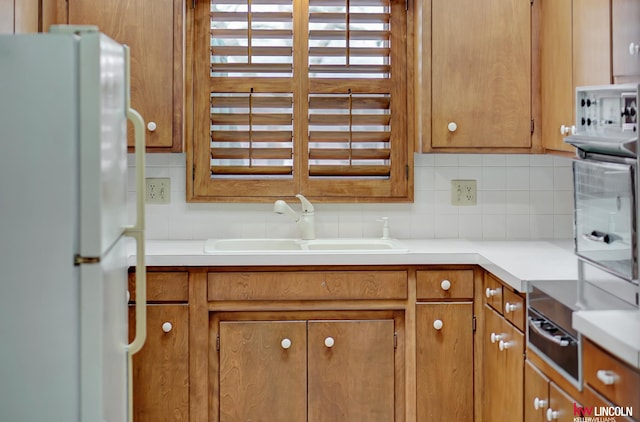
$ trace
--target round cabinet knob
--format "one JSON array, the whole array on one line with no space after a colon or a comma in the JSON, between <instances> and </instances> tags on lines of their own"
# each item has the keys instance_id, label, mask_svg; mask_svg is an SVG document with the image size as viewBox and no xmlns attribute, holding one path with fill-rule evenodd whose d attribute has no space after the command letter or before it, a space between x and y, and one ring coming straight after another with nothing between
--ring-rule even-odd
<instances>
[{"instance_id":1,"label":"round cabinet knob","mask_svg":"<svg viewBox=\"0 0 640 422\"><path fill-rule=\"evenodd\" d=\"M640 44L632 42L631 42L629 46L629 54L632 55L637 55L640 51Z\"/></svg>"},{"instance_id":2,"label":"round cabinet knob","mask_svg":"<svg viewBox=\"0 0 640 422\"><path fill-rule=\"evenodd\" d=\"M129 302L131 299L131 295L129 290L127 290L126 297L127 302Z\"/></svg>"},{"instance_id":3,"label":"round cabinet knob","mask_svg":"<svg viewBox=\"0 0 640 422\"><path fill-rule=\"evenodd\" d=\"M173 326L172 325L170 322L164 322L162 325L162 330L166 333L170 333L168 332L172 331Z\"/></svg>"},{"instance_id":4,"label":"round cabinet knob","mask_svg":"<svg viewBox=\"0 0 640 422\"><path fill-rule=\"evenodd\" d=\"M331 337L327 337L324 342L325 346L328 348L330 348L334 346L335 342L333 338Z\"/></svg>"},{"instance_id":5,"label":"round cabinet knob","mask_svg":"<svg viewBox=\"0 0 640 422\"><path fill-rule=\"evenodd\" d=\"M560 134L564 136L569 134L569 130L570 130L568 126L562 125L561 124L560 130Z\"/></svg>"},{"instance_id":6,"label":"round cabinet knob","mask_svg":"<svg viewBox=\"0 0 640 422\"><path fill-rule=\"evenodd\" d=\"M502 340L502 335L501 334L497 334L492 332L490 337L491 343L495 343Z\"/></svg>"},{"instance_id":7,"label":"round cabinet knob","mask_svg":"<svg viewBox=\"0 0 640 422\"><path fill-rule=\"evenodd\" d=\"M575 135L577 133L577 129L575 125L572 125L570 128L570 133L571 135Z\"/></svg>"},{"instance_id":8,"label":"round cabinet knob","mask_svg":"<svg viewBox=\"0 0 640 422\"><path fill-rule=\"evenodd\" d=\"M535 397L533 403L534 409L537 410L543 409L547 404L547 400L544 400L537 397Z\"/></svg>"},{"instance_id":9,"label":"round cabinet knob","mask_svg":"<svg viewBox=\"0 0 640 422\"><path fill-rule=\"evenodd\" d=\"M504 306L504 310L506 314L513 312L519 308L520 307L519 304L514 304L507 302L506 302Z\"/></svg>"},{"instance_id":10,"label":"round cabinet knob","mask_svg":"<svg viewBox=\"0 0 640 422\"><path fill-rule=\"evenodd\" d=\"M448 280L443 280L440 285L442 289L442 290L447 291L449 290L451 286L451 282Z\"/></svg>"},{"instance_id":11,"label":"round cabinet knob","mask_svg":"<svg viewBox=\"0 0 640 422\"><path fill-rule=\"evenodd\" d=\"M548 410L547 408L546 417L547 421L550 422L558 419L559 413L558 411L554 411L553 409L549 408Z\"/></svg>"},{"instance_id":12,"label":"round cabinet knob","mask_svg":"<svg viewBox=\"0 0 640 422\"><path fill-rule=\"evenodd\" d=\"M439 330L441 330L443 326L443 321L438 319L434 321L433 324L434 329Z\"/></svg>"},{"instance_id":13,"label":"round cabinet knob","mask_svg":"<svg viewBox=\"0 0 640 422\"><path fill-rule=\"evenodd\" d=\"M150 132L154 132L157 128L157 124L154 122L152 121L147 124L147 128Z\"/></svg>"},{"instance_id":14,"label":"round cabinet knob","mask_svg":"<svg viewBox=\"0 0 640 422\"><path fill-rule=\"evenodd\" d=\"M503 351L511 347L513 343L502 340L500 340L499 343L499 350L502 351Z\"/></svg>"},{"instance_id":15,"label":"round cabinet knob","mask_svg":"<svg viewBox=\"0 0 640 422\"><path fill-rule=\"evenodd\" d=\"M497 295L499 291L497 290L499 289L493 289L487 288L485 291L485 296L488 298L490 298Z\"/></svg>"},{"instance_id":16,"label":"round cabinet knob","mask_svg":"<svg viewBox=\"0 0 640 422\"><path fill-rule=\"evenodd\" d=\"M448 130L453 133L454 132L457 130L457 124L454 122L449 122L447 126Z\"/></svg>"},{"instance_id":17,"label":"round cabinet knob","mask_svg":"<svg viewBox=\"0 0 640 422\"><path fill-rule=\"evenodd\" d=\"M291 340L287 338L284 338L281 342L281 347L286 350L290 348L292 344Z\"/></svg>"}]
</instances>

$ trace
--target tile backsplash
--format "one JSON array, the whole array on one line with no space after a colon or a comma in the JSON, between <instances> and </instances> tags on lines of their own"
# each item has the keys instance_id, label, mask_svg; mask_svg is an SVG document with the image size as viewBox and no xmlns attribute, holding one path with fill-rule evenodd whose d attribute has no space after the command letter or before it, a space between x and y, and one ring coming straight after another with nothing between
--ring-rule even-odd
<instances>
[{"instance_id":1,"label":"tile backsplash","mask_svg":"<svg viewBox=\"0 0 640 422\"><path fill-rule=\"evenodd\" d=\"M389 217L391 237L398 238L539 239L567 239L573 236L573 195L571 159L546 155L448 154L415 154L414 202L399 204L316 204L316 237L380 237L383 227L377 220L384 216ZM171 181L171 203L164 205L146 204L147 239L196 239L238 237L298 237L297 227L290 218L272 212L273 204L187 203L185 192L185 154L146 154L146 177L169 177ZM451 206L451 181L455 179L472 179L477 181L477 206ZM135 184L130 170L129 185L129 202L132 220L135 206ZM297 212L301 209L297 202L289 203ZM131 154L128 165L133 166L134 161Z\"/></svg>"}]
</instances>

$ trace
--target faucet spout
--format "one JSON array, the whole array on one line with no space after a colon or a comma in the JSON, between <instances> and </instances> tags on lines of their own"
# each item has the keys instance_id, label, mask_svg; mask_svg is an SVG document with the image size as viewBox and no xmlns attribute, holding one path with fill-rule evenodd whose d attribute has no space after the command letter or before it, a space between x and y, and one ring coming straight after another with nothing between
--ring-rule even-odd
<instances>
[{"instance_id":1,"label":"faucet spout","mask_svg":"<svg viewBox=\"0 0 640 422\"><path fill-rule=\"evenodd\" d=\"M295 196L301 201L302 207L302 214L298 215L285 201L281 200L274 201L274 212L280 214L286 214L296 222L301 232L301 239L308 240L315 239L315 230L314 207L303 195L299 194Z\"/></svg>"}]
</instances>

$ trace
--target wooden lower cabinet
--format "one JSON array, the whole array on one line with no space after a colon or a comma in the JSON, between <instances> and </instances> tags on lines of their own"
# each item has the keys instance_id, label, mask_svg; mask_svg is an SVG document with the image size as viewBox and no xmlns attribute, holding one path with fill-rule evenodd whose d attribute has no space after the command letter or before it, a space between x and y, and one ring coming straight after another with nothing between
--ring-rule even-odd
<instances>
[{"instance_id":1,"label":"wooden lower cabinet","mask_svg":"<svg viewBox=\"0 0 640 422\"><path fill-rule=\"evenodd\" d=\"M133 356L133 398L134 422L165 422L189 421L189 368L188 335L189 325L188 308L187 304L156 304L147 306L147 335L145 343L141 350ZM132 305L130 309L130 326L134 327L135 312ZM133 338L134 329L130 328L130 337Z\"/></svg>"},{"instance_id":2,"label":"wooden lower cabinet","mask_svg":"<svg viewBox=\"0 0 640 422\"><path fill-rule=\"evenodd\" d=\"M500 315L488 306L484 306L483 353L483 388L484 396L482 397L483 421L489 422L498 421L518 421L523 419L524 375L524 353L525 341L524 334L518 330Z\"/></svg>"},{"instance_id":3,"label":"wooden lower cabinet","mask_svg":"<svg viewBox=\"0 0 640 422\"><path fill-rule=\"evenodd\" d=\"M394 318L341 319L305 318L279 321L276 314L267 320L252 319L250 312L243 315L212 314L210 338L214 339L219 363L212 366L210 373L214 380L211 393L210 420L225 422L239 421L318 422L397 421L396 407L398 381L396 371L398 355L397 340L399 327Z\"/></svg>"},{"instance_id":4,"label":"wooden lower cabinet","mask_svg":"<svg viewBox=\"0 0 640 422\"><path fill-rule=\"evenodd\" d=\"M442 421L474 421L473 380L473 345L474 341L473 328L473 304L469 302L438 302L434 303L417 303L416 308L416 352L417 422Z\"/></svg>"}]
</instances>

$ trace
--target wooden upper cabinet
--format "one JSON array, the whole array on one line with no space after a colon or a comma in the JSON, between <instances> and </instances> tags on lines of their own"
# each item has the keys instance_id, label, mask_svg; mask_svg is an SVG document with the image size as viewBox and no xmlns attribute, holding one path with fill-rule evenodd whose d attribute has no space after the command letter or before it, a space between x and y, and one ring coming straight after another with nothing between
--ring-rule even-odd
<instances>
[{"instance_id":1,"label":"wooden upper cabinet","mask_svg":"<svg viewBox=\"0 0 640 422\"><path fill-rule=\"evenodd\" d=\"M571 126L575 124L575 90L576 86L607 84L611 82L610 15L610 0L542 0L541 23L541 95L542 117L542 143L546 150L566 152L573 152L574 148L564 142L564 137L570 134Z\"/></svg>"},{"instance_id":2,"label":"wooden upper cabinet","mask_svg":"<svg viewBox=\"0 0 640 422\"><path fill-rule=\"evenodd\" d=\"M145 134L147 150L162 152L178 151L182 150L183 118L183 50L184 28L184 2L180 0L127 1L121 0L108 0L97 2L90 0L68 0L68 23L73 24L84 24L97 25L102 32L119 42L128 45L131 50L131 104L144 118L147 129ZM133 146L133 131L130 124L128 140L129 146Z\"/></svg>"},{"instance_id":3,"label":"wooden upper cabinet","mask_svg":"<svg viewBox=\"0 0 640 422\"><path fill-rule=\"evenodd\" d=\"M613 74L616 82L623 82L636 81L640 80L640 3L636 0L612 0L612 33L613 38L612 42L613 48L612 54L613 58Z\"/></svg>"},{"instance_id":4,"label":"wooden upper cabinet","mask_svg":"<svg viewBox=\"0 0 640 422\"><path fill-rule=\"evenodd\" d=\"M529 2L518 0L491 0L470 2L462 0L434 0L423 6L422 19L423 30L431 33L430 57L423 57L423 81L429 79L431 87L431 96L423 93L427 98L423 100L423 113L431 109L430 121L422 125L423 151L440 149L454 151L470 150L480 152L491 152L518 149L528 152L531 146L532 97L531 22L531 6ZM423 54L429 55L428 49L424 49Z\"/></svg>"},{"instance_id":5,"label":"wooden upper cabinet","mask_svg":"<svg viewBox=\"0 0 640 422\"><path fill-rule=\"evenodd\" d=\"M39 27L40 5L39 0L0 0L0 34L27 33L39 32Z\"/></svg>"}]
</instances>

